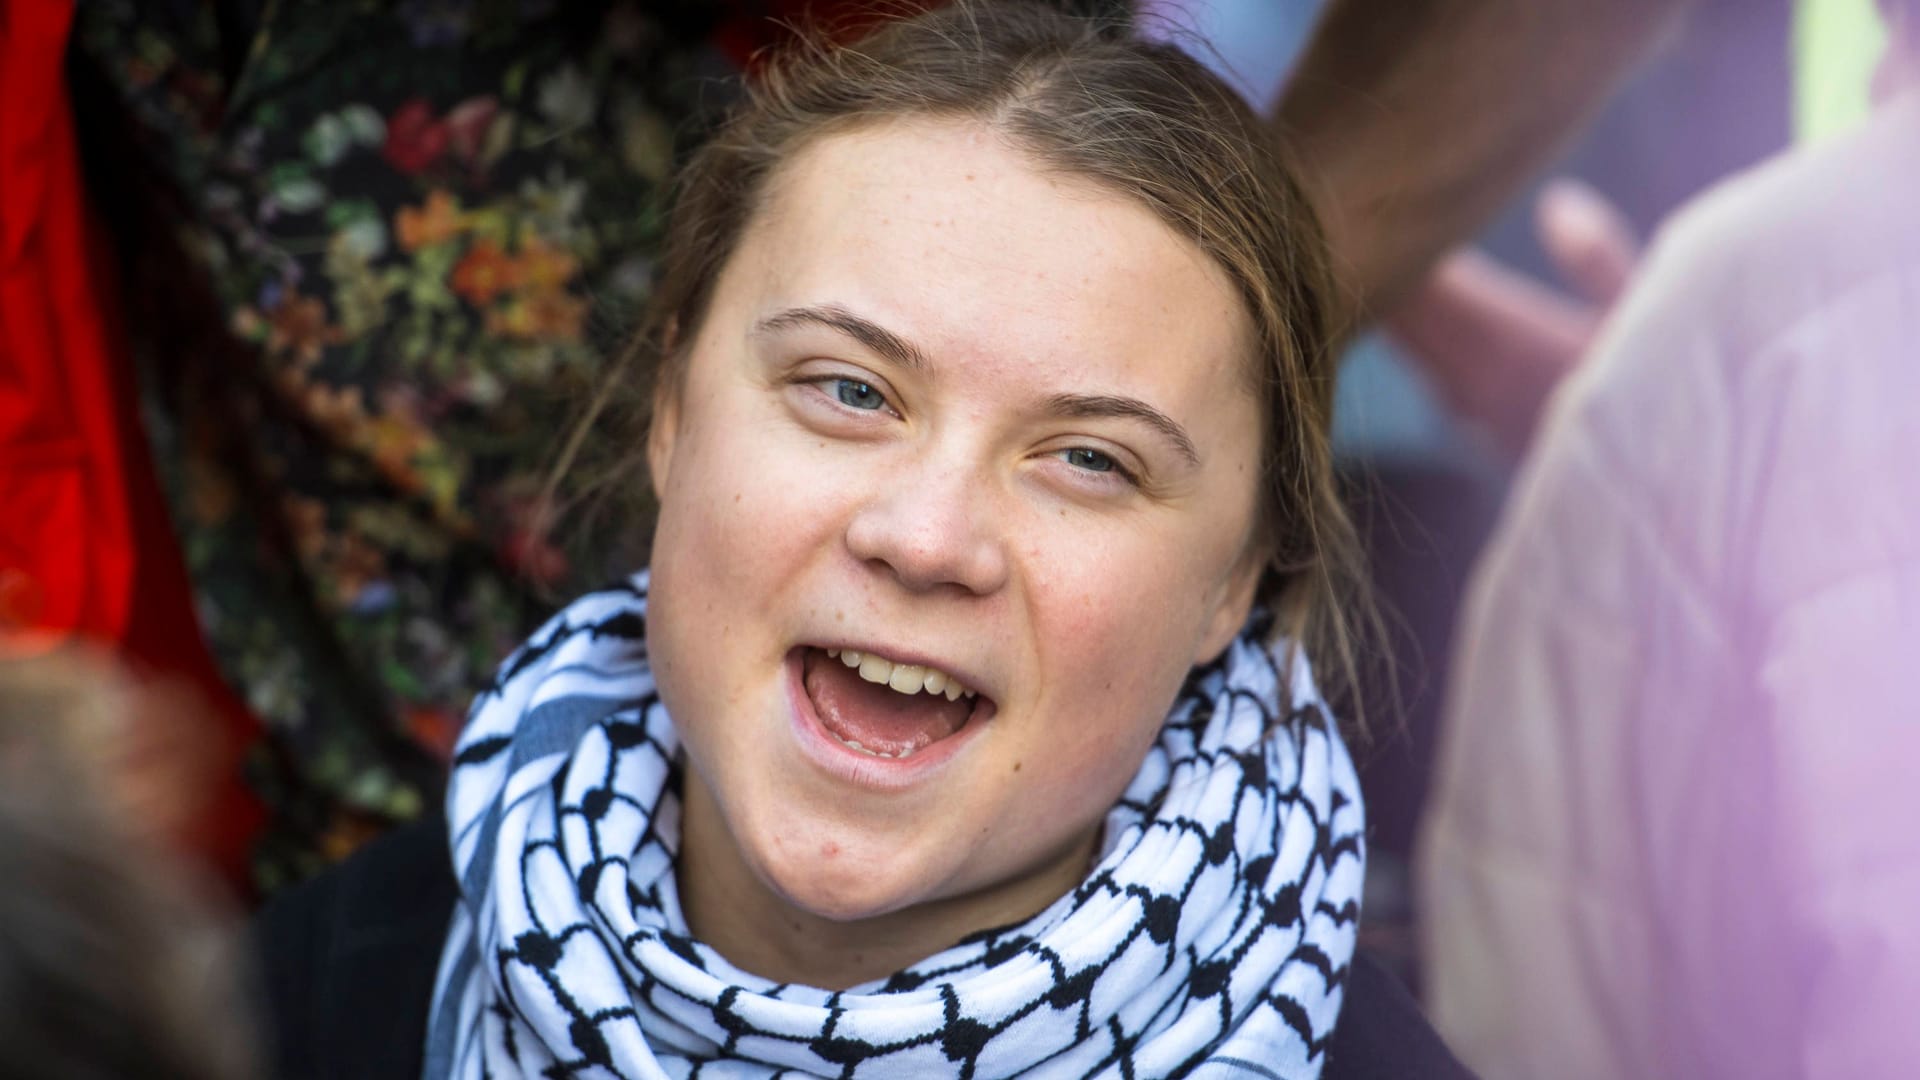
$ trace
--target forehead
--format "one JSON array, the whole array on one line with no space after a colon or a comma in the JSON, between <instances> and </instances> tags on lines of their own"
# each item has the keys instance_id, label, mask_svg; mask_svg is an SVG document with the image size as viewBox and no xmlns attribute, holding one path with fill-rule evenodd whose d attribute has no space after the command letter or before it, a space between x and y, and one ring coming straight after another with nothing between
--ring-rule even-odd
<instances>
[{"instance_id":1,"label":"forehead","mask_svg":"<svg viewBox=\"0 0 1920 1080\"><path fill-rule=\"evenodd\" d=\"M1224 270L1140 202L1078 177L1049 170L978 123L921 119L876 125L815 140L776 172L730 268L754 303L770 308L824 302L844 304L910 337L935 356L1058 376L1072 371L1157 385L1165 392L1219 392L1222 379L1239 381L1250 335L1245 309Z\"/></svg>"}]
</instances>

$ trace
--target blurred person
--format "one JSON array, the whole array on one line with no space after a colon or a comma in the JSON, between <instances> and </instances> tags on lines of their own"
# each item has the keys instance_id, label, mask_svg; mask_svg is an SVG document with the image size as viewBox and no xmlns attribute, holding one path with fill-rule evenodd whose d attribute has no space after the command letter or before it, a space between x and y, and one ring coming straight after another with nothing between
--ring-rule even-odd
<instances>
[{"instance_id":1,"label":"blurred person","mask_svg":"<svg viewBox=\"0 0 1920 1080\"><path fill-rule=\"evenodd\" d=\"M1338 267L1359 311L1379 317L1391 313L1442 255L1489 221L1519 186L1563 148L1624 77L1661 41L1696 0L1632 0L1603 4L1555 0L1330 0L1277 105L1276 121L1300 141L1302 160L1327 215Z\"/></svg>"},{"instance_id":2,"label":"blurred person","mask_svg":"<svg viewBox=\"0 0 1920 1080\"><path fill-rule=\"evenodd\" d=\"M1368 891L1367 927L1395 932L1409 962L1417 955L1408 872L1394 889L1394 871L1408 871L1428 787L1461 597L1550 392L1586 353L1639 258L1640 237L1710 185L1776 155L1789 144L1792 0L1706 0L1691 7L1680 30L1631 79L1552 167L1554 175L1502 213L1467 252L1447 259L1383 319L1383 331L1347 363L1336 409L1336 442L1374 478L1354 503L1383 593L1400 616L1407 644L1394 649L1406 719L1406 733L1371 750L1361 769L1375 840L1368 869L1382 880ZM1408 914L1399 926L1390 921L1395 908ZM1399 369L1381 354L1409 361Z\"/></svg>"},{"instance_id":3,"label":"blurred person","mask_svg":"<svg viewBox=\"0 0 1920 1080\"><path fill-rule=\"evenodd\" d=\"M1703 0L1692 5L1679 31L1606 107L1544 181L1499 216L1472 249L1448 257L1382 320L1450 417L1472 429L1475 450L1489 450L1504 475L1523 453L1547 395L1586 352L1639 256L1639 238L1712 183L1773 157L1792 142L1792 88L1807 66L1795 65L1796 11L1830 13L1853 0Z\"/></svg>"},{"instance_id":4,"label":"blurred person","mask_svg":"<svg viewBox=\"0 0 1920 1080\"><path fill-rule=\"evenodd\" d=\"M253 1017L238 993L236 958L225 924L186 869L171 863L141 830L140 817L165 807L150 776L104 750L123 745L133 730L133 686L104 660L65 654L0 658L0 915L0 1074L14 1080L235 1080L253 1075Z\"/></svg>"},{"instance_id":5,"label":"blurred person","mask_svg":"<svg viewBox=\"0 0 1920 1080\"><path fill-rule=\"evenodd\" d=\"M1885 0L1890 36L1875 118L1861 130L1783 157L1721 186L1667 224L1593 353L1556 399L1471 591L1419 876L1432 1015L1468 1063L1489 1077L1904 1078L1920 1059L1920 835L1919 712L1905 679L1920 632L1920 185L1920 16L1911 0Z\"/></svg>"}]
</instances>

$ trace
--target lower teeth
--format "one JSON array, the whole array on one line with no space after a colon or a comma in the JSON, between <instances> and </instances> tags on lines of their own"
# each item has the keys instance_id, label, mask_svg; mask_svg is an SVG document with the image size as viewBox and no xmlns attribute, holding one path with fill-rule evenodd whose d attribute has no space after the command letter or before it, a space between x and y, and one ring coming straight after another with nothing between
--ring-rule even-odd
<instances>
[{"instance_id":1,"label":"lower teeth","mask_svg":"<svg viewBox=\"0 0 1920 1080\"><path fill-rule=\"evenodd\" d=\"M868 748L856 740L839 739L836 735L836 740L849 747L869 756L894 760L903 759L911 755L914 751L910 749L904 749L896 753L888 753Z\"/></svg>"}]
</instances>

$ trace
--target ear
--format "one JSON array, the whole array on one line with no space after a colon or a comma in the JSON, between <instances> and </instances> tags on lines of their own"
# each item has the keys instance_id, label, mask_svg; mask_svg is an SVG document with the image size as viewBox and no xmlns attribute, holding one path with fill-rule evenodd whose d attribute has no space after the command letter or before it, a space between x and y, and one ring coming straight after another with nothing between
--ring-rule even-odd
<instances>
[{"instance_id":1,"label":"ear","mask_svg":"<svg viewBox=\"0 0 1920 1080\"><path fill-rule=\"evenodd\" d=\"M1221 654L1247 622L1267 560L1263 551L1250 547L1215 592L1199 647L1194 658L1195 666L1210 662Z\"/></svg>"},{"instance_id":2,"label":"ear","mask_svg":"<svg viewBox=\"0 0 1920 1080\"><path fill-rule=\"evenodd\" d=\"M683 372L675 372L668 368L656 381L646 448L651 483L656 503L664 499L680 420L680 385L685 376ZM669 322L662 336L662 366L676 363L673 355L678 336L676 322Z\"/></svg>"},{"instance_id":3,"label":"ear","mask_svg":"<svg viewBox=\"0 0 1920 1080\"><path fill-rule=\"evenodd\" d=\"M663 387L655 396L652 419L648 431L647 454L651 483L656 502L664 499L679 420L678 395Z\"/></svg>"}]
</instances>

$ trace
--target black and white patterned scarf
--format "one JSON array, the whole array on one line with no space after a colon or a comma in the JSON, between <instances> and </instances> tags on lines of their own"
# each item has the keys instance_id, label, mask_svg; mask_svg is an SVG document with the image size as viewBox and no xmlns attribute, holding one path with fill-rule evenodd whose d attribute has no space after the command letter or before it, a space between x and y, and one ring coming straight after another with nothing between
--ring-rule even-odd
<instances>
[{"instance_id":1,"label":"black and white patterned scarf","mask_svg":"<svg viewBox=\"0 0 1920 1080\"><path fill-rule=\"evenodd\" d=\"M738 969L689 934L673 876L681 813L675 731L653 688L644 639L647 576L589 595L567 607L506 662L495 686L477 702L457 752L447 803L461 897L440 963L428 1036L427 1077L757 1078L1158 1077L1241 1074L1275 1079L1319 1076L1354 947L1363 870L1362 810L1355 770L1301 663L1288 681L1255 627L1188 681L1139 772L1107 819L1101 855L1084 883L1023 924L977 934L887 979L839 992L771 982Z\"/></svg>"}]
</instances>

